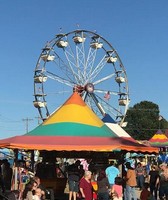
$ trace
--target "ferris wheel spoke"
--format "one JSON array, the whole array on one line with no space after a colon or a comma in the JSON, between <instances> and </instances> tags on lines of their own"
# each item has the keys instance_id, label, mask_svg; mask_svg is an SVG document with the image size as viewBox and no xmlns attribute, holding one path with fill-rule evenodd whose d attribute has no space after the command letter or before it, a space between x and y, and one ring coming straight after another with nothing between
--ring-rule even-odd
<instances>
[{"instance_id":1,"label":"ferris wheel spoke","mask_svg":"<svg viewBox=\"0 0 168 200\"><path fill-rule=\"evenodd\" d=\"M105 59L105 54L101 60L100 59L102 56L99 58L100 61L98 65L96 62L96 55L98 59L98 57L100 57L96 54L98 54L103 45L103 44L98 42L100 42L100 37L98 35L93 37L92 36L92 40L90 44L89 52L86 64L87 64L88 69L89 67L88 74L89 80L91 80L91 81L96 77L99 72L98 70L97 72L97 69L101 70L101 67L99 66L103 66L102 67L106 64ZM95 67L96 66L98 67Z\"/></svg>"},{"instance_id":2,"label":"ferris wheel spoke","mask_svg":"<svg viewBox=\"0 0 168 200\"><path fill-rule=\"evenodd\" d=\"M55 53L56 57L54 60L54 62L64 74L66 76L72 81L72 80L76 80L76 76L77 76L75 72L72 68L68 60L68 63L65 63L65 61L63 61L63 59Z\"/></svg>"},{"instance_id":3,"label":"ferris wheel spoke","mask_svg":"<svg viewBox=\"0 0 168 200\"><path fill-rule=\"evenodd\" d=\"M85 53L85 42L86 36L84 31L80 31L80 32L77 31L73 37L73 43L75 44L76 60L77 61L76 66L77 68L78 74L80 77L80 81L81 79L84 85L86 74L87 76L86 65L86 57L87 57Z\"/></svg>"},{"instance_id":4,"label":"ferris wheel spoke","mask_svg":"<svg viewBox=\"0 0 168 200\"><path fill-rule=\"evenodd\" d=\"M105 90L95 89L93 90L97 93L107 94L108 93L110 95L119 95L121 93L114 91L107 90L109 91Z\"/></svg>"},{"instance_id":5,"label":"ferris wheel spoke","mask_svg":"<svg viewBox=\"0 0 168 200\"><path fill-rule=\"evenodd\" d=\"M77 43L76 48L76 52L77 66L78 74L80 77L81 84L85 84L85 80L86 82L85 78L87 74L86 70L85 59L86 59L85 56L84 47L84 43L80 44L82 45L78 45Z\"/></svg>"},{"instance_id":6,"label":"ferris wheel spoke","mask_svg":"<svg viewBox=\"0 0 168 200\"><path fill-rule=\"evenodd\" d=\"M76 60L75 63L73 59L72 61L72 58L75 59L73 55L72 54L71 55L69 51L65 50L66 60L67 58L69 68L70 68L73 75L77 83L79 80L79 75L75 72L74 68L75 70L76 64Z\"/></svg>"},{"instance_id":7,"label":"ferris wheel spoke","mask_svg":"<svg viewBox=\"0 0 168 200\"><path fill-rule=\"evenodd\" d=\"M122 112L118 109L114 107L104 100L94 93L94 95L92 94L88 95L85 102L87 102L87 103L93 110L97 115L100 115L99 112L104 115L108 113L109 114L110 112L111 118L112 116L115 120L116 119L120 116L123 116ZM97 111L97 107L98 109L100 111Z\"/></svg>"},{"instance_id":8,"label":"ferris wheel spoke","mask_svg":"<svg viewBox=\"0 0 168 200\"><path fill-rule=\"evenodd\" d=\"M97 49L94 49L90 47L88 55L86 62L87 72L90 77L90 75L93 69L94 63L96 56Z\"/></svg>"},{"instance_id":9,"label":"ferris wheel spoke","mask_svg":"<svg viewBox=\"0 0 168 200\"><path fill-rule=\"evenodd\" d=\"M91 75L89 75L91 80L93 81L98 75L102 70L106 64L105 55L100 62L99 62L95 68L90 74Z\"/></svg>"},{"instance_id":10,"label":"ferris wheel spoke","mask_svg":"<svg viewBox=\"0 0 168 200\"><path fill-rule=\"evenodd\" d=\"M62 91L52 92L48 92L49 95L54 95L52 96L59 94L63 94L72 92L69 90L65 91L65 90Z\"/></svg>"},{"instance_id":11,"label":"ferris wheel spoke","mask_svg":"<svg viewBox=\"0 0 168 200\"><path fill-rule=\"evenodd\" d=\"M72 87L76 84L75 83L60 77L52 73L47 71L46 73L47 77L48 77L59 82L68 85L66 86L70 86Z\"/></svg>"},{"instance_id":12,"label":"ferris wheel spoke","mask_svg":"<svg viewBox=\"0 0 168 200\"><path fill-rule=\"evenodd\" d=\"M98 80L94 82L93 81L93 85L96 85L110 79L115 76L115 73L113 73L105 77L103 77L103 78Z\"/></svg>"},{"instance_id":13,"label":"ferris wheel spoke","mask_svg":"<svg viewBox=\"0 0 168 200\"><path fill-rule=\"evenodd\" d=\"M71 47L70 41L69 43L68 41L68 46L62 50L64 50L64 52L65 56L67 61L68 61L68 65L74 77L74 78L78 84L80 81L80 68L78 64L77 57L74 52L74 51Z\"/></svg>"},{"instance_id":14,"label":"ferris wheel spoke","mask_svg":"<svg viewBox=\"0 0 168 200\"><path fill-rule=\"evenodd\" d=\"M68 77L68 79L72 81L73 80L71 68L70 70L69 66L62 60L64 59L59 58L61 57L57 55L56 52L54 52L55 58L53 61L53 62L55 65L55 66L59 68L60 71L61 69L62 74L67 77Z\"/></svg>"},{"instance_id":15,"label":"ferris wheel spoke","mask_svg":"<svg viewBox=\"0 0 168 200\"><path fill-rule=\"evenodd\" d=\"M95 94L96 97L99 101L102 106L102 107L106 108L105 107L107 108L108 106L108 110L109 110L114 114L117 110L117 114L122 115L123 115L120 110L115 107L114 107L106 101L97 95ZM115 116L119 116L117 115L115 114Z\"/></svg>"},{"instance_id":16,"label":"ferris wheel spoke","mask_svg":"<svg viewBox=\"0 0 168 200\"><path fill-rule=\"evenodd\" d=\"M86 102L89 107L90 105L91 110L92 109L98 116L100 112L102 115L105 115L105 111L104 110L97 99L93 93L92 94L88 94L85 100L85 102Z\"/></svg>"}]
</instances>

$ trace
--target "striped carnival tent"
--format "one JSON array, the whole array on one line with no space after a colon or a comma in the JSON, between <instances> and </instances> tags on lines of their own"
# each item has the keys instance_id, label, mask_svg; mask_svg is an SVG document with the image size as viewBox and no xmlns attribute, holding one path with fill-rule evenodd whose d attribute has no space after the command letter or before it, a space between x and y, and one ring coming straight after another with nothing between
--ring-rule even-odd
<instances>
[{"instance_id":1,"label":"striped carnival tent","mask_svg":"<svg viewBox=\"0 0 168 200\"><path fill-rule=\"evenodd\" d=\"M156 147L164 147L168 146L168 137L160 130L159 129L149 141L150 145Z\"/></svg>"},{"instance_id":2,"label":"striped carnival tent","mask_svg":"<svg viewBox=\"0 0 168 200\"><path fill-rule=\"evenodd\" d=\"M153 152L158 152L158 148L144 146L135 141L131 141L128 139L119 137L110 129L106 126L102 120L98 118L94 112L88 107L78 93L74 92L65 103L40 125L31 131L21 136L10 137L10 138L0 140L0 147L3 147L15 149L25 149L46 150L69 151L110 151L110 152L116 149L132 151Z\"/></svg>"}]
</instances>

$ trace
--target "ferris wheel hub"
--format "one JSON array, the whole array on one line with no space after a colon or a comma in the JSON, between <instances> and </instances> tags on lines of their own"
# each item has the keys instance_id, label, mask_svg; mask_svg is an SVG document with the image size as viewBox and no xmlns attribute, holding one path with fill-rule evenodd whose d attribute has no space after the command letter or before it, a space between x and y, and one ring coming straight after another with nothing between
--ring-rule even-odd
<instances>
[{"instance_id":1,"label":"ferris wheel hub","mask_svg":"<svg viewBox=\"0 0 168 200\"><path fill-rule=\"evenodd\" d=\"M94 91L94 85L92 83L88 83L87 85L86 83L85 90L89 93L93 93Z\"/></svg>"},{"instance_id":2,"label":"ferris wheel hub","mask_svg":"<svg viewBox=\"0 0 168 200\"><path fill-rule=\"evenodd\" d=\"M73 88L73 92L77 92L78 94L82 94L84 90L84 87L80 85L75 85Z\"/></svg>"}]
</instances>

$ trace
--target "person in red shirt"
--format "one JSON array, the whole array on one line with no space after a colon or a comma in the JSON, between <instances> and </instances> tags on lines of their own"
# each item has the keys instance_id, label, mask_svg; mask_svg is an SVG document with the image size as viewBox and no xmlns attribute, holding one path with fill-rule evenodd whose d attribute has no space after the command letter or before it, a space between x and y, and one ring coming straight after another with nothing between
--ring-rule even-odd
<instances>
[{"instance_id":1,"label":"person in red shirt","mask_svg":"<svg viewBox=\"0 0 168 200\"><path fill-rule=\"evenodd\" d=\"M141 192L140 196L140 200L149 200L151 196L151 194L149 190L149 183L145 182L144 185L143 190Z\"/></svg>"},{"instance_id":2,"label":"person in red shirt","mask_svg":"<svg viewBox=\"0 0 168 200\"><path fill-rule=\"evenodd\" d=\"M79 184L80 194L81 192L81 197L86 200L92 200L93 198L93 188L91 182L91 177L92 173L89 171L85 171L84 177L82 178L81 179Z\"/></svg>"}]
</instances>

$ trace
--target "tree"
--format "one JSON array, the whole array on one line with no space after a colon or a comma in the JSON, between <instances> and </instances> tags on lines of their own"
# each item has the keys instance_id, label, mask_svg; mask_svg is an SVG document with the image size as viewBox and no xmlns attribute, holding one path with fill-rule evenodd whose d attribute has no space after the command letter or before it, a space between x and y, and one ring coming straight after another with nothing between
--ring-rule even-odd
<instances>
[{"instance_id":1,"label":"tree","mask_svg":"<svg viewBox=\"0 0 168 200\"><path fill-rule=\"evenodd\" d=\"M156 132L159 129L163 130L164 129L167 127L168 127L168 123L163 117L161 118L160 114L159 107L158 105L152 102L148 101L141 101L141 102L136 104L127 111L127 115L125 121L129 122L128 123L127 127L125 127L125 129L134 139L139 140L149 140Z\"/></svg>"}]
</instances>

